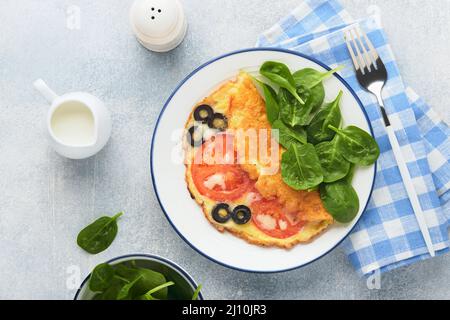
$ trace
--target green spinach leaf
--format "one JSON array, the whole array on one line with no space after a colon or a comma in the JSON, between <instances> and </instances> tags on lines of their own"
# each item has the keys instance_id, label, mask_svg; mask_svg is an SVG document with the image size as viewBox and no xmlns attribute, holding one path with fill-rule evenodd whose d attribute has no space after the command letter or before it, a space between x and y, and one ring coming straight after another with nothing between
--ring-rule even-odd
<instances>
[{"instance_id":1,"label":"green spinach leaf","mask_svg":"<svg viewBox=\"0 0 450 320\"><path fill-rule=\"evenodd\" d=\"M98 300L117 300L117 297L120 291L123 287L125 285L129 282L119 278L115 277L114 277L109 284L108 288L101 293L96 295L95 298Z\"/></svg>"},{"instance_id":2,"label":"green spinach leaf","mask_svg":"<svg viewBox=\"0 0 450 320\"><path fill-rule=\"evenodd\" d=\"M113 266L113 267L115 271L116 275L128 281L132 281L133 280L137 277L138 273L138 268L135 266L130 267L124 263L120 263Z\"/></svg>"},{"instance_id":3,"label":"green spinach leaf","mask_svg":"<svg viewBox=\"0 0 450 320\"><path fill-rule=\"evenodd\" d=\"M173 285L176 283L169 281L154 288L150 290L146 293L140 297L140 299L145 300L158 300L152 296L152 294L163 289Z\"/></svg>"},{"instance_id":4,"label":"green spinach leaf","mask_svg":"<svg viewBox=\"0 0 450 320\"><path fill-rule=\"evenodd\" d=\"M109 286L114 277L115 273L114 269L107 263L103 263L96 266L92 272L89 282L89 289L94 292L100 292L106 290Z\"/></svg>"},{"instance_id":5,"label":"green spinach leaf","mask_svg":"<svg viewBox=\"0 0 450 320\"><path fill-rule=\"evenodd\" d=\"M346 127L345 129L339 129L329 124L329 128L338 134L338 138L336 144L339 151L349 162L364 166L369 166L376 162L380 154L380 150L378 144L372 136L360 128L353 126Z\"/></svg>"},{"instance_id":6,"label":"green spinach leaf","mask_svg":"<svg viewBox=\"0 0 450 320\"><path fill-rule=\"evenodd\" d=\"M279 119L279 107L277 99L277 95L274 89L268 85L264 83L260 82L260 84L263 90L265 98L266 110L267 118L269 122L269 123L274 124L272 123L278 119Z\"/></svg>"},{"instance_id":7,"label":"green spinach leaf","mask_svg":"<svg viewBox=\"0 0 450 320\"><path fill-rule=\"evenodd\" d=\"M275 120L279 119L279 104L277 98L277 92L268 84L252 76L250 76L254 82L258 84L261 88L263 92L264 96L265 103L266 109L266 115L269 122L271 125Z\"/></svg>"},{"instance_id":8,"label":"green spinach leaf","mask_svg":"<svg viewBox=\"0 0 450 320\"><path fill-rule=\"evenodd\" d=\"M323 106L316 115L315 115L307 129L308 141L314 144L326 141L330 141L335 137L335 132L329 128L329 124L338 127L342 121L342 117L340 109L340 101L342 97L343 92L341 90L335 100Z\"/></svg>"},{"instance_id":9,"label":"green spinach leaf","mask_svg":"<svg viewBox=\"0 0 450 320\"><path fill-rule=\"evenodd\" d=\"M312 144L307 144L303 145L297 144L291 144L290 148L285 152L283 153L281 163L281 170L283 181L292 188L296 190L309 190L314 188L323 182L323 174L321 166L314 147Z\"/></svg>"},{"instance_id":10,"label":"green spinach leaf","mask_svg":"<svg viewBox=\"0 0 450 320\"><path fill-rule=\"evenodd\" d=\"M303 85L309 88L312 88L318 85L322 84L323 81L330 77L335 73L342 69L342 67L339 67L332 70L325 72L321 72L315 69L311 68L307 68L299 70L292 75L297 86L299 85Z\"/></svg>"},{"instance_id":11,"label":"green spinach leaf","mask_svg":"<svg viewBox=\"0 0 450 320\"><path fill-rule=\"evenodd\" d=\"M112 217L105 216L98 219L79 232L77 239L77 244L83 249L88 252L92 254L96 254L105 250L109 247L115 238L117 234L118 228L117 223L117 219L124 213L121 212Z\"/></svg>"},{"instance_id":12,"label":"green spinach leaf","mask_svg":"<svg viewBox=\"0 0 450 320\"><path fill-rule=\"evenodd\" d=\"M305 103L301 108L301 121L300 125L306 126L307 124L308 126L311 121L311 113L313 110L313 104L315 103L313 94L312 89L308 88L302 85L297 87L297 91L298 93L302 98L305 102Z\"/></svg>"},{"instance_id":13,"label":"green spinach leaf","mask_svg":"<svg viewBox=\"0 0 450 320\"><path fill-rule=\"evenodd\" d=\"M165 276L158 272L148 269L140 268L140 273L143 277L141 281L137 284L136 289L136 295L138 296L143 294L151 289L163 284L167 282ZM159 299L167 299L168 289L163 287L160 291L155 292L153 296Z\"/></svg>"},{"instance_id":14,"label":"green spinach leaf","mask_svg":"<svg viewBox=\"0 0 450 320\"><path fill-rule=\"evenodd\" d=\"M287 126L280 120L275 120L272 125L272 133L274 133L273 129L274 130L278 130L278 137L277 141L285 148L287 149L294 143L298 143L305 144L307 143L306 132L303 128L299 127L294 130Z\"/></svg>"},{"instance_id":15,"label":"green spinach leaf","mask_svg":"<svg viewBox=\"0 0 450 320\"><path fill-rule=\"evenodd\" d=\"M320 84L308 89L310 93L308 100L304 103L310 105L307 107L311 110L310 113L313 113L317 111L322 105L324 101L325 97L325 91L324 87L322 83L320 83Z\"/></svg>"},{"instance_id":16,"label":"green spinach leaf","mask_svg":"<svg viewBox=\"0 0 450 320\"><path fill-rule=\"evenodd\" d=\"M175 285L174 281L167 281L164 275L161 273L150 269L138 267L136 262L133 260L113 265L105 263L100 264L95 267L91 275L89 286L90 290L96 292L93 299L98 300L168 300L168 287Z\"/></svg>"},{"instance_id":17,"label":"green spinach leaf","mask_svg":"<svg viewBox=\"0 0 450 320\"><path fill-rule=\"evenodd\" d=\"M191 300L198 300L198 297L202 287L201 283L199 286L198 284L198 286L194 292Z\"/></svg>"},{"instance_id":18,"label":"green spinach leaf","mask_svg":"<svg viewBox=\"0 0 450 320\"><path fill-rule=\"evenodd\" d=\"M164 275L158 272L149 269L143 268L130 268L122 265L116 269L117 274L121 276L130 281L134 281L138 277L141 279L133 286L132 291L133 296L137 297L142 295L154 288L167 282ZM155 293L155 297L159 299L167 299L167 289L163 289Z\"/></svg>"},{"instance_id":19,"label":"green spinach leaf","mask_svg":"<svg viewBox=\"0 0 450 320\"><path fill-rule=\"evenodd\" d=\"M297 92L295 82L293 77L289 69L285 64L278 62L271 61L267 61L261 66L260 71L261 75L262 75L274 83L287 90L291 93L300 104L304 104L304 102Z\"/></svg>"},{"instance_id":20,"label":"green spinach leaf","mask_svg":"<svg viewBox=\"0 0 450 320\"><path fill-rule=\"evenodd\" d=\"M323 142L315 146L316 152L320 162L323 172L323 182L329 183L334 182L343 178L346 177L349 172L350 168L350 164L343 156L339 151L336 146L336 138L332 142Z\"/></svg>"},{"instance_id":21,"label":"green spinach leaf","mask_svg":"<svg viewBox=\"0 0 450 320\"><path fill-rule=\"evenodd\" d=\"M278 95L279 104L280 110L280 118L283 122L291 127L308 125L310 121L310 115L311 109L309 103L301 104L285 89L280 88ZM306 96L307 91L301 92L302 96ZM307 101L307 96L304 100Z\"/></svg>"},{"instance_id":22,"label":"green spinach leaf","mask_svg":"<svg viewBox=\"0 0 450 320\"><path fill-rule=\"evenodd\" d=\"M351 184L355 173L356 167L355 165L351 163L350 166L349 172L348 173L346 177L345 176L345 181L349 183L350 184Z\"/></svg>"},{"instance_id":23,"label":"green spinach leaf","mask_svg":"<svg viewBox=\"0 0 450 320\"><path fill-rule=\"evenodd\" d=\"M103 293L98 293L94 295L92 299L93 300L103 300Z\"/></svg>"},{"instance_id":24,"label":"green spinach leaf","mask_svg":"<svg viewBox=\"0 0 450 320\"><path fill-rule=\"evenodd\" d=\"M304 86L310 90L310 94L309 98L306 102L311 110L311 112L317 111L322 105L324 101L325 97L325 91L323 81L329 77L336 72L340 70L339 68L323 73L311 68L306 68L297 71L293 75L294 80L297 88Z\"/></svg>"},{"instance_id":25,"label":"green spinach leaf","mask_svg":"<svg viewBox=\"0 0 450 320\"><path fill-rule=\"evenodd\" d=\"M131 290L141 279L142 277L142 275L138 275L135 279L128 283L123 286L119 291L117 295L117 300L123 300L128 299L128 300L132 299Z\"/></svg>"},{"instance_id":26,"label":"green spinach leaf","mask_svg":"<svg viewBox=\"0 0 450 320\"><path fill-rule=\"evenodd\" d=\"M359 199L357 194L353 187L346 180L340 180L329 184L322 184L320 187L320 196L325 208L333 217L337 221L343 223L351 222L356 216L359 210Z\"/></svg>"},{"instance_id":27,"label":"green spinach leaf","mask_svg":"<svg viewBox=\"0 0 450 320\"><path fill-rule=\"evenodd\" d=\"M296 88L305 87L309 89L310 94L307 101L305 101L305 104L308 104L308 108L312 111L309 112L315 112L323 103L325 96L325 91L324 86L322 82L312 87L312 82L309 76L308 69L303 69L298 71L293 74L294 80L296 84ZM313 70L315 69L310 69Z\"/></svg>"}]
</instances>

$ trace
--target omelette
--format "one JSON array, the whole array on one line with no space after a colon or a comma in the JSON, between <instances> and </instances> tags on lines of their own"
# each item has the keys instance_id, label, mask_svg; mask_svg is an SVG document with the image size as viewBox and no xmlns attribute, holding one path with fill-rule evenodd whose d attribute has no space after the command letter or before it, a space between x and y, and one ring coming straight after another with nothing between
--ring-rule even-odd
<instances>
[{"instance_id":1,"label":"omelette","mask_svg":"<svg viewBox=\"0 0 450 320\"><path fill-rule=\"evenodd\" d=\"M236 78L225 83L207 97L195 105L186 123L184 145L187 186L192 198L201 206L204 215L213 226L222 232L227 231L255 245L290 248L297 244L308 242L318 235L334 222L333 217L324 208L318 191L296 191L283 182L280 166L281 154L285 151L272 136L270 124L267 119L265 102L249 75L242 71ZM249 143L251 139L255 142L253 148Z\"/></svg>"}]
</instances>

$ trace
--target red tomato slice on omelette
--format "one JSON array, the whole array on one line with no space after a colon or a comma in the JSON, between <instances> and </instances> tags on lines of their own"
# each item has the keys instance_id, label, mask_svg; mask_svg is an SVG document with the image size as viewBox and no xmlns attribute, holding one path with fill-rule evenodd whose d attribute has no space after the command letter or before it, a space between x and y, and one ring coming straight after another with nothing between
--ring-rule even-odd
<instances>
[{"instance_id":1,"label":"red tomato slice on omelette","mask_svg":"<svg viewBox=\"0 0 450 320\"><path fill-rule=\"evenodd\" d=\"M298 233L304 224L299 222L294 224L290 218L285 214L282 206L275 200L268 200L265 199L251 203L252 215L252 220L261 231L272 237L282 239L288 238Z\"/></svg>"},{"instance_id":2,"label":"red tomato slice on omelette","mask_svg":"<svg viewBox=\"0 0 450 320\"><path fill-rule=\"evenodd\" d=\"M242 196L252 187L253 183L246 172L236 162L236 153L233 146L233 135L222 133L214 136L202 145L195 155L191 170L193 181L196 187L201 194L215 201L221 201L234 200Z\"/></svg>"}]
</instances>

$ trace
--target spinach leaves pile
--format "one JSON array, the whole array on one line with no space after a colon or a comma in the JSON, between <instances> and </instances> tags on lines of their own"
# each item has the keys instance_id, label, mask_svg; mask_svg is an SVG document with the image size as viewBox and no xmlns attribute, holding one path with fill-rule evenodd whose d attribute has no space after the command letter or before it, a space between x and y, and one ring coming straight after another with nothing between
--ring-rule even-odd
<instances>
[{"instance_id":1,"label":"spinach leaves pile","mask_svg":"<svg viewBox=\"0 0 450 320\"><path fill-rule=\"evenodd\" d=\"M165 276L161 273L147 268L137 267L136 261L119 263L115 265L111 265L104 263L97 265L92 272L89 281L89 289L96 293L93 300L166 300L175 298L182 299L190 298L185 293L182 295L176 293L178 289L175 282L167 280ZM120 212L112 217L104 216L99 218L79 232L77 239L77 244L86 251L92 254L97 254L107 249L115 239L118 231L117 219L124 213ZM192 300L197 300L201 287L200 285L193 294ZM170 296L169 287L173 286L173 292Z\"/></svg>"},{"instance_id":2,"label":"spinach leaves pile","mask_svg":"<svg viewBox=\"0 0 450 320\"><path fill-rule=\"evenodd\" d=\"M166 277L161 273L147 268L138 267L135 261L131 261L131 263L123 262L115 265L111 265L107 263L103 263L96 266L91 274L89 282L89 289L96 293L93 300L167 300L172 298L168 287L176 288L176 284L172 281L167 281ZM200 285L193 294L192 300L197 300L201 287Z\"/></svg>"},{"instance_id":3,"label":"spinach leaves pile","mask_svg":"<svg viewBox=\"0 0 450 320\"><path fill-rule=\"evenodd\" d=\"M282 63L273 61L267 61L260 67L260 73L267 81L257 81L262 88L265 97L267 118L273 128L278 130L277 140L287 150L282 154L281 167L281 173L284 182L295 190L319 190L322 201L326 209L338 222L347 223L353 220L359 211L359 200L356 192L352 187L351 182L355 165L369 166L376 162L380 153L377 142L365 131L354 126L340 128L342 121L340 106L342 90L332 102L324 103L325 93L323 81L332 76L338 69L331 70L323 73L311 68L301 69L292 74L288 67Z\"/></svg>"}]
</instances>

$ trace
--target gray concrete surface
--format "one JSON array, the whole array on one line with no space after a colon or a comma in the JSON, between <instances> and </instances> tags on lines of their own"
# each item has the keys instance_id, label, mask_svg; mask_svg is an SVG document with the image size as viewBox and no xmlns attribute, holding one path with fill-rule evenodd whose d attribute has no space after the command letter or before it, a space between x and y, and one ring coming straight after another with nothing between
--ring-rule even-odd
<instances>
[{"instance_id":1,"label":"gray concrete surface","mask_svg":"<svg viewBox=\"0 0 450 320\"><path fill-rule=\"evenodd\" d=\"M196 253L176 235L162 213L153 193L149 173L149 144L156 118L165 100L178 82L196 66L217 55L231 50L253 46L257 35L295 7L299 0L268 1L258 0L184 0L189 26L187 37L180 47L167 54L150 53L137 44L131 33L128 23L128 9L132 0L0 0L0 299L70 299L74 295L69 276L79 267L83 278L96 263L122 254L140 252L160 254L179 263L203 285L205 297L223 299L342 298L359 299L450 298L450 255L423 262L382 275L381 290L368 290L365 282L357 276L341 250L337 249L322 259L302 269L282 274L264 275L242 273L224 268ZM368 5L378 6L405 80L449 121L450 53L450 0L342 0L354 17L365 15ZM102 98L113 113L114 127L112 138L106 148L93 158L81 161L72 161L61 158L50 149L46 140L45 118L47 106L30 84L40 76L59 93L77 90L88 91ZM78 248L75 241L78 231L89 222L103 213L111 214L125 210L117 239L107 251L95 256L88 255ZM78 31L66 28L66 10L71 4L81 8L81 27Z\"/></svg>"}]
</instances>

